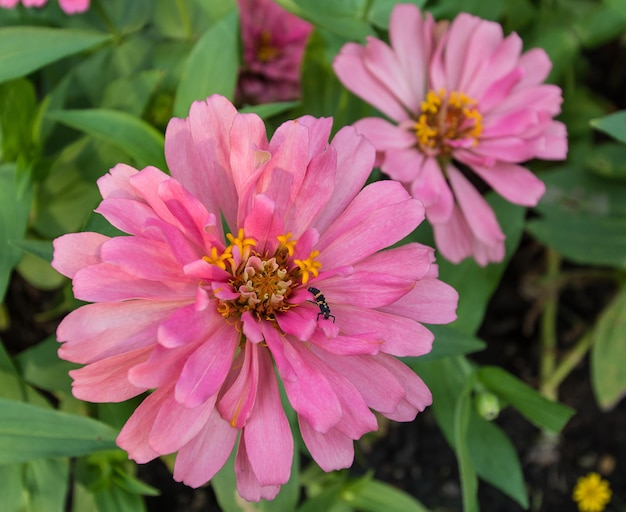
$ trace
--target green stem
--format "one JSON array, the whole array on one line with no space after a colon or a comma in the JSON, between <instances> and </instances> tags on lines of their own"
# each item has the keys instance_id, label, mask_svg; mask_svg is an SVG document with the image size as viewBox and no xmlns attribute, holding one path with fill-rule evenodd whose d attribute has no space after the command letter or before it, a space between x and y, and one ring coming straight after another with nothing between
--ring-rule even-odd
<instances>
[{"instance_id":1,"label":"green stem","mask_svg":"<svg viewBox=\"0 0 626 512\"><path fill-rule=\"evenodd\" d=\"M558 303L558 288L550 288L548 296L544 304L544 309L541 321L541 344L540 367L540 383L539 390L542 395L551 400L556 400L558 393L558 386L552 386L548 384L556 368L556 351L557 345L556 322ZM551 249L547 249L546 256L546 277L548 281L553 280L558 275L561 263L560 255Z\"/></svg>"},{"instance_id":2,"label":"green stem","mask_svg":"<svg viewBox=\"0 0 626 512\"><path fill-rule=\"evenodd\" d=\"M553 371L551 375L542 384L549 389L557 389L563 381L580 362L585 356L593 344L593 337L590 330L583 337L579 339L575 346L563 357L558 365Z\"/></svg>"}]
</instances>

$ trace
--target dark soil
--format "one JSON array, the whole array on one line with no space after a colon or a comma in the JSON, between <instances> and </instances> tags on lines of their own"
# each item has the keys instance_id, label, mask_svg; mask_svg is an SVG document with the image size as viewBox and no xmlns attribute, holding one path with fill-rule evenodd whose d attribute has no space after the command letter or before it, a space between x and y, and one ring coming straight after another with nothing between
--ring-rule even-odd
<instances>
[{"instance_id":1,"label":"dark soil","mask_svg":"<svg viewBox=\"0 0 626 512\"><path fill-rule=\"evenodd\" d=\"M590 386L588 358L565 380L560 389L559 400L578 411L565 428L553 449L546 449L538 430L512 409L505 409L495 421L505 431L516 447L521 461L530 499L530 511L565 512L578 510L570 497L576 480L590 471L597 471L608 479L614 492L613 504L607 510L621 510L626 496L626 401L622 401L613 411L603 412L598 409ZM360 443L354 470L358 475L374 468L376 477L416 496L434 512L462 511L461 494L455 457L439 430L432 413L427 410L409 424L388 423L386 435ZM488 344L485 351L471 356L478 364L498 364L533 386L537 384L538 360L537 324L541 294L536 284L543 265L541 248L526 239L512 260L498 289L492 299L479 335ZM54 307L55 293L37 291L15 275L8 292L6 303L12 326L0 334L9 351L14 354L36 343L54 331L55 322L41 320L38 314ZM566 350L595 319L612 295L614 289L606 282L591 282L564 289L561 293L559 311L559 350ZM161 490L161 496L147 499L149 512L170 512L219 511L210 487L193 490L175 482L160 460L139 467L139 477ZM516 512L524 509L486 483L480 483L479 496L482 512Z\"/></svg>"}]
</instances>

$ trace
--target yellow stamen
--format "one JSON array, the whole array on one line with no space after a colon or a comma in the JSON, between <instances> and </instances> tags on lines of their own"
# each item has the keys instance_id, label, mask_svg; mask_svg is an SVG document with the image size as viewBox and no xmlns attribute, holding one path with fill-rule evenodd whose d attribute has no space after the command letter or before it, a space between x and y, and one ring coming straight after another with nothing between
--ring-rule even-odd
<instances>
[{"instance_id":1,"label":"yellow stamen","mask_svg":"<svg viewBox=\"0 0 626 512\"><path fill-rule=\"evenodd\" d=\"M204 256L203 259L210 264L215 265L222 269L222 270L226 270L226 266L225 261L231 257L229 249L226 249L222 254L218 254L216 247L212 247L211 252L209 256Z\"/></svg>"},{"instance_id":2,"label":"yellow stamen","mask_svg":"<svg viewBox=\"0 0 626 512\"><path fill-rule=\"evenodd\" d=\"M266 30L262 32L258 41L259 44L257 52L257 57L260 62L265 63L273 59L278 56L279 50L272 44L271 35L269 31Z\"/></svg>"},{"instance_id":3,"label":"yellow stamen","mask_svg":"<svg viewBox=\"0 0 626 512\"><path fill-rule=\"evenodd\" d=\"M239 228L237 237L235 237L230 233L225 234L230 243L230 247L226 249L232 251L232 246L237 246L239 249L242 256L244 255L246 249L256 246L256 241L252 238L246 238L244 234L244 228Z\"/></svg>"},{"instance_id":4,"label":"yellow stamen","mask_svg":"<svg viewBox=\"0 0 626 512\"><path fill-rule=\"evenodd\" d=\"M296 240L291 240L293 235L290 231L284 235L276 236L281 245L287 249L289 256L293 256L294 252L295 246L297 242Z\"/></svg>"},{"instance_id":5,"label":"yellow stamen","mask_svg":"<svg viewBox=\"0 0 626 512\"><path fill-rule=\"evenodd\" d=\"M323 266L320 262L315 259L319 254L319 250L315 250L310 253L309 257L305 260L294 260L294 263L299 267L302 277L302 284L305 285L309 281L310 275L316 278L319 274L319 269Z\"/></svg>"}]
</instances>

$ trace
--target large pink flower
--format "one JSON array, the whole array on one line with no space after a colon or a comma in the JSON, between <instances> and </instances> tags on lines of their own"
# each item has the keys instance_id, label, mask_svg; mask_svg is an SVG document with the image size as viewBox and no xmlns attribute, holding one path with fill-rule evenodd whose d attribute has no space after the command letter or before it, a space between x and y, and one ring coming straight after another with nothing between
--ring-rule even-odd
<instances>
[{"instance_id":1,"label":"large pink flower","mask_svg":"<svg viewBox=\"0 0 626 512\"><path fill-rule=\"evenodd\" d=\"M300 84L301 64L308 38L313 27L309 23L286 11L272 0L238 0L240 15L244 65L238 80L237 102L256 104L297 99L300 95Z\"/></svg>"},{"instance_id":2,"label":"large pink flower","mask_svg":"<svg viewBox=\"0 0 626 512\"><path fill-rule=\"evenodd\" d=\"M59 0L59 4L62 10L67 14L73 14L85 12L89 8L90 0ZM20 1L26 7L41 7L46 4L48 0L0 0L0 7L7 8L15 8Z\"/></svg>"},{"instance_id":3,"label":"large pink flower","mask_svg":"<svg viewBox=\"0 0 626 512\"><path fill-rule=\"evenodd\" d=\"M332 120L305 117L282 124L268 142L263 121L254 114L241 114L221 95L193 104L188 119L173 119L167 127L165 152L172 178L152 166L139 171L120 163L98 181L103 200L96 211L129 236L108 237L95 233L68 234L55 240L53 267L72 279L75 297L92 303L69 314L58 327L61 358L88 365L72 372L74 396L93 402L121 401L153 389L119 433L118 442L139 463L177 451L174 477L194 487L209 481L226 461L240 433L235 465L240 495L249 500L272 498L289 478L293 448L292 434L280 401L275 365L312 457L326 471L349 466L353 459L353 440L378 427L372 408L397 421L410 421L432 401L425 384L394 356L417 356L430 352L433 335L419 322L444 323L454 320L457 292L437 279L432 249L415 243L383 251L413 231L423 218L423 207L397 181L381 181L362 187L374 165L375 149L351 127L342 128L328 144Z\"/></svg>"},{"instance_id":4,"label":"large pink flower","mask_svg":"<svg viewBox=\"0 0 626 512\"><path fill-rule=\"evenodd\" d=\"M334 71L346 87L389 117L393 123L380 118L367 118L354 123L357 130L373 142L378 152L378 163L389 176L404 183L413 195L424 202L428 220L433 226L437 247L454 263L472 255L481 266L504 257L504 237L493 211L471 182L479 177L509 202L534 207L545 191L543 183L520 163L533 158L564 159L567 151L566 131L563 124L552 119L560 112L561 91L557 86L542 84L552 65L543 49L534 49L522 54L522 41L515 32L504 38L499 24L461 13L450 25L436 25L429 13L424 18L415 5L397 5L392 12L389 30L391 47L376 38L369 38L365 47L352 43L346 44L334 62Z\"/></svg>"}]
</instances>

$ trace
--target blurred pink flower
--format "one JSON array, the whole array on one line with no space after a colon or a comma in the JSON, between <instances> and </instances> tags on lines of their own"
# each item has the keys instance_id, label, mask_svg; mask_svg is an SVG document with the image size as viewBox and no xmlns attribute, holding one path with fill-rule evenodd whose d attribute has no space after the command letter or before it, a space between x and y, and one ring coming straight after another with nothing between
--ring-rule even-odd
<instances>
[{"instance_id":1,"label":"blurred pink flower","mask_svg":"<svg viewBox=\"0 0 626 512\"><path fill-rule=\"evenodd\" d=\"M274 364L312 456L325 471L348 467L353 461L353 440L378 427L371 408L396 421L410 421L432 401L428 388L411 370L392 356L419 356L430 351L434 335L419 322L446 323L456 319L456 290L438 280L431 248L414 243L382 251L414 230L424 217L423 207L399 183L388 180L363 186L373 167L375 149L351 127L342 128L328 144L333 119L305 117L282 124L268 142L263 121L254 114L239 114L227 99L216 95L192 105L188 119L172 119L166 131L165 151L172 178L152 166L139 171L121 163L98 181L103 200L96 211L129 236L108 237L90 232L65 235L55 240L53 267L72 279L75 297L92 303L70 313L58 327L59 356L87 366L71 372L75 397L94 402L117 402L153 389L119 433L118 444L140 463L177 451L174 478L196 488L211 479L227 460L240 433L235 464L239 492L246 500L272 499L290 476L294 442L279 394ZM230 232L224 236L222 218Z\"/></svg>"},{"instance_id":2,"label":"blurred pink flower","mask_svg":"<svg viewBox=\"0 0 626 512\"><path fill-rule=\"evenodd\" d=\"M66 14L73 14L85 12L89 7L90 0L58 0L61 8ZM20 1L26 7L41 7L46 4L48 0L0 0L0 7L7 8L15 8Z\"/></svg>"},{"instance_id":3,"label":"blurred pink flower","mask_svg":"<svg viewBox=\"0 0 626 512\"><path fill-rule=\"evenodd\" d=\"M502 260L505 252L504 235L491 208L473 184L477 176L510 202L526 206L535 206L545 191L544 184L529 170L518 164L533 158L562 159L567 155L566 127L552 118L560 112L561 90L557 86L543 84L552 64L542 48L522 53L522 41L515 32L504 38L500 25L463 13L449 24L435 24L430 14L423 16L415 5L398 5L392 11L389 30L391 47L376 38L369 38L365 47L352 43L346 43L332 65L341 82L351 91L377 108L394 122L375 117L359 120L354 126L375 145L378 153L377 162L385 173L405 184L413 196L424 202L427 217L433 228L437 245L446 258L456 263L471 255L481 265Z\"/></svg>"},{"instance_id":4,"label":"blurred pink flower","mask_svg":"<svg viewBox=\"0 0 626 512\"><path fill-rule=\"evenodd\" d=\"M312 29L312 25L286 11L272 0L238 0L240 15L243 52L243 66L238 81L237 102L241 104L247 103L256 104L297 99L300 95L300 84L301 64L308 38Z\"/></svg>"}]
</instances>

